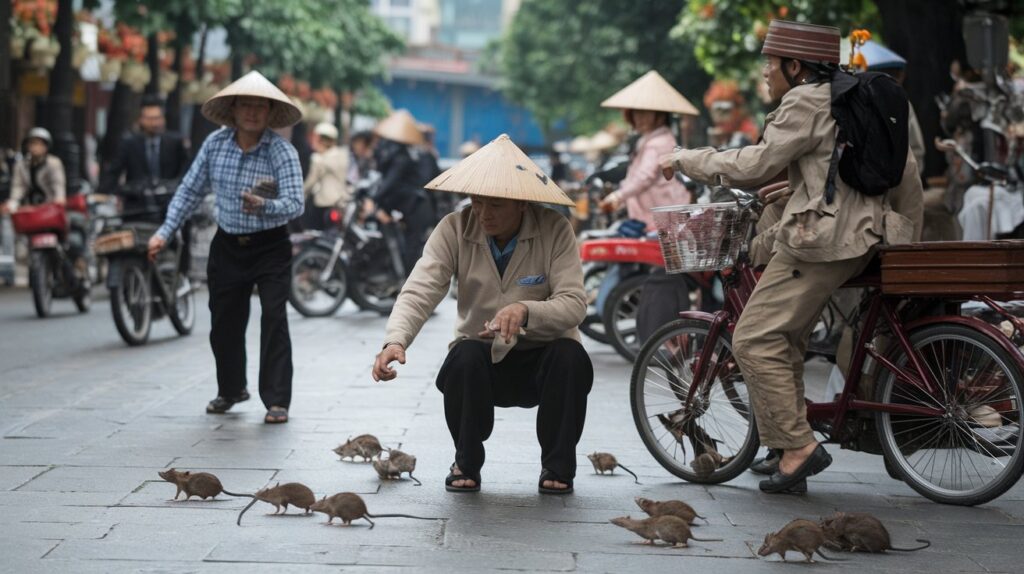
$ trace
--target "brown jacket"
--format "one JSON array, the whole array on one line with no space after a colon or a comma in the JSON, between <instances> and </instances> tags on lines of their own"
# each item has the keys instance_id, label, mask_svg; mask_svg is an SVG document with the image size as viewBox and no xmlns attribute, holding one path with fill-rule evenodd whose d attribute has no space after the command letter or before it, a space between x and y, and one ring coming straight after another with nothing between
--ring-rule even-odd
<instances>
[{"instance_id":1,"label":"brown jacket","mask_svg":"<svg viewBox=\"0 0 1024 574\"><path fill-rule=\"evenodd\" d=\"M38 184L47 197L47 202L64 202L66 198L66 185L65 172L62 162L56 155L46 155L45 164L38 173ZM12 211L18 208L31 187L30 161L27 155L14 166L10 198L8 204Z\"/></svg>"},{"instance_id":2,"label":"brown jacket","mask_svg":"<svg viewBox=\"0 0 1024 574\"><path fill-rule=\"evenodd\" d=\"M768 115L762 141L755 145L719 152L709 148L679 151L675 156L683 172L699 180L712 181L719 175L723 175L729 185L749 188L761 185L786 169L792 193L778 223L774 226L775 250L785 251L797 260L812 262L834 261L858 257L883 240L887 243L904 243L919 237L922 218L923 193L915 158L909 152L902 182L884 195L872 197L856 192L836 176L837 190L832 204L826 203L824 195L828 169L835 140L836 124L831 115L830 84L800 85L790 90L775 111Z\"/></svg>"},{"instance_id":3,"label":"brown jacket","mask_svg":"<svg viewBox=\"0 0 1024 574\"><path fill-rule=\"evenodd\" d=\"M307 199L311 194L314 206L323 208L343 205L347 203L352 194L347 179L349 164L349 152L346 147L334 146L325 152L312 154L309 173L304 183L304 189Z\"/></svg>"},{"instance_id":4,"label":"brown jacket","mask_svg":"<svg viewBox=\"0 0 1024 574\"><path fill-rule=\"evenodd\" d=\"M408 348L433 310L448 293L452 277L458 278L458 318L454 343L462 339L480 339L477 335L502 307L521 301L528 309L527 326L515 346L521 349L532 348L559 338L579 339L578 326L586 315L586 302L577 243L569 222L555 211L531 204L525 212L514 252L503 277L499 275L484 232L470 208L445 216L429 237L423 253L401 291L387 324L385 342L398 342ZM495 362L500 362L509 348L497 343L491 355Z\"/></svg>"}]
</instances>

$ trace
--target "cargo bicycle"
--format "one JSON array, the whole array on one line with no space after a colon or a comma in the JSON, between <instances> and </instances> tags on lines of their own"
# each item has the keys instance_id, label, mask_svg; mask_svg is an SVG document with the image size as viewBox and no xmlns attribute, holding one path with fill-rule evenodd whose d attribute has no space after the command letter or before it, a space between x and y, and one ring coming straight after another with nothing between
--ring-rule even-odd
<instances>
[{"instance_id":1,"label":"cargo bicycle","mask_svg":"<svg viewBox=\"0 0 1024 574\"><path fill-rule=\"evenodd\" d=\"M807 402L807 419L825 441L850 449L883 455L887 470L920 494L936 502L960 505L978 505L996 498L1013 486L1024 471L1024 455L1021 451L1024 381L1024 324L998 302L1024 298L1024 241L913 244L882 247L869 269L843 286L864 290L845 387L830 402ZM715 313L688 310L653 334L641 349L631 376L630 394L633 417L643 442L658 462L674 475L691 482L710 484L728 482L748 468L760 446L749 390L731 352L731 333L760 276L745 252L762 204L756 195L731 189L735 202L658 208L659 235L669 273L719 270L726 290L724 309ZM1005 319L1003 329L960 313L961 303L978 301ZM710 472L692 461L710 451L717 453L717 467Z\"/></svg>"}]
</instances>

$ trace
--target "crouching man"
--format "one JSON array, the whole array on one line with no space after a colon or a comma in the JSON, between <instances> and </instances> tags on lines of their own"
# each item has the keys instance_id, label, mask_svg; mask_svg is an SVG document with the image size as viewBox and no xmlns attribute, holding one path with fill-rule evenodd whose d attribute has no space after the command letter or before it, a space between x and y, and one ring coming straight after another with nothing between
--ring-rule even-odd
<instances>
[{"instance_id":1,"label":"crouching man","mask_svg":"<svg viewBox=\"0 0 1024 574\"><path fill-rule=\"evenodd\" d=\"M585 316L586 304L578 247L568 220L538 203L572 204L570 199L504 134L431 182L426 189L467 194L472 198L471 208L447 215L435 229L399 296L389 320L383 350L377 355L372 375L375 380L392 380L398 375L390 365L394 360L405 365L406 351L434 309L448 293L453 275L458 281L458 318L456 336L437 378L437 388L443 393L446 420L456 448L455 461L444 484L451 492L478 492L485 455L484 443L493 429L495 407L537 407L537 437L541 447L541 470L538 486L540 493L563 494L572 492L576 466L575 448L583 431L588 394L594 381L591 361L579 341L578 326Z\"/></svg>"}]
</instances>

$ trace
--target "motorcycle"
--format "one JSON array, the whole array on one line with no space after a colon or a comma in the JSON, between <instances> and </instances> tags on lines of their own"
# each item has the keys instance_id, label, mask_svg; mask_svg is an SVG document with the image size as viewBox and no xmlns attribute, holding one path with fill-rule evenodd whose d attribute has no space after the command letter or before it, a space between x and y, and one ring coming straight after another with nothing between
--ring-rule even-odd
<instances>
[{"instance_id":1,"label":"motorcycle","mask_svg":"<svg viewBox=\"0 0 1024 574\"><path fill-rule=\"evenodd\" d=\"M12 221L15 232L28 236L30 249L29 258L29 281L33 295L33 302L37 316L43 318L50 316L53 298L72 298L78 310L83 313L88 312L91 305L91 285L88 275L88 267L85 255L88 247L84 223L87 211L85 195L74 195L68 199L67 206L55 203L45 203L22 207L12 214Z\"/></svg>"},{"instance_id":2,"label":"motorcycle","mask_svg":"<svg viewBox=\"0 0 1024 574\"><path fill-rule=\"evenodd\" d=\"M129 346L143 345L148 341L153 321L167 316L178 335L189 335L194 326L196 316L194 290L188 276L183 271L184 240L180 231L175 234L152 263L147 257L148 240L160 226L171 198L177 186L175 180L133 184L123 187L118 194L127 201L129 207L117 216L108 218L106 230L95 240L94 251L107 260L107 286L110 292L112 314L118 333Z\"/></svg>"},{"instance_id":3,"label":"motorcycle","mask_svg":"<svg viewBox=\"0 0 1024 574\"><path fill-rule=\"evenodd\" d=\"M342 211L332 210L329 218L338 225L323 233L311 233L293 260L289 301L296 310L305 317L326 317L334 314L347 297L363 310L370 310L385 315L390 313L404 282L406 274L402 256L401 238L395 222L385 223L373 218L361 218L364 199L371 197L378 178L369 178L359 183L353 197Z\"/></svg>"}]
</instances>

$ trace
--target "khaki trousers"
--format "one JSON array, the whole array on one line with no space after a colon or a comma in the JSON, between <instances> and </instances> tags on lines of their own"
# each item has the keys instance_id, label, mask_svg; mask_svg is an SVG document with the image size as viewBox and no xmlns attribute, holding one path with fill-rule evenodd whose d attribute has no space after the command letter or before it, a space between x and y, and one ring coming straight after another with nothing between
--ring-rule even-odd
<instances>
[{"instance_id":1,"label":"khaki trousers","mask_svg":"<svg viewBox=\"0 0 1024 574\"><path fill-rule=\"evenodd\" d=\"M751 396L762 445L772 448L787 449L800 448L816 440L807 421L803 378L804 358L810 334L830 297L839 286L862 271L871 258L870 254L851 259L828 262L802 262L783 252L778 252L772 257L751 296L736 326L733 338L733 351Z\"/></svg>"}]
</instances>

